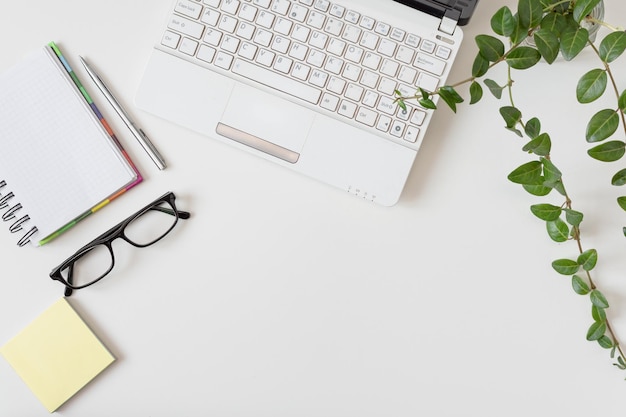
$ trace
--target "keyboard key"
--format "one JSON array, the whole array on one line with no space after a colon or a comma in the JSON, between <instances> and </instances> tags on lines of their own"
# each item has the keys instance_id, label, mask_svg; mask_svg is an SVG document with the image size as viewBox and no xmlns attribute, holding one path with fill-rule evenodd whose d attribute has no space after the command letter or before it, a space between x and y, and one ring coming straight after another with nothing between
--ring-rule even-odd
<instances>
[{"instance_id":1,"label":"keyboard key","mask_svg":"<svg viewBox=\"0 0 626 417\"><path fill-rule=\"evenodd\" d=\"M175 11L186 16L196 20L199 18L202 11L202 6L197 3L186 0L182 0L177 2L175 9Z\"/></svg>"},{"instance_id":2,"label":"keyboard key","mask_svg":"<svg viewBox=\"0 0 626 417\"><path fill-rule=\"evenodd\" d=\"M391 130L390 131L391 135L399 138L403 136L404 130L406 126L404 123L396 120L392 122Z\"/></svg>"},{"instance_id":3,"label":"keyboard key","mask_svg":"<svg viewBox=\"0 0 626 417\"><path fill-rule=\"evenodd\" d=\"M253 3L258 6L264 8L269 8L270 2L270 0L253 0Z\"/></svg>"},{"instance_id":4,"label":"keyboard key","mask_svg":"<svg viewBox=\"0 0 626 417\"><path fill-rule=\"evenodd\" d=\"M418 53L415 61L414 66L418 68L429 72L436 75L442 75L445 68L445 61L440 60L432 57L432 56L422 53Z\"/></svg>"},{"instance_id":5,"label":"keyboard key","mask_svg":"<svg viewBox=\"0 0 626 417\"><path fill-rule=\"evenodd\" d=\"M327 81L329 77L327 73L317 69L313 70L313 71L309 80L310 83L317 86L321 88L325 87Z\"/></svg>"},{"instance_id":6,"label":"keyboard key","mask_svg":"<svg viewBox=\"0 0 626 417\"><path fill-rule=\"evenodd\" d=\"M335 112L337 109L339 103L339 99L338 97L328 93L324 93L320 106L325 109Z\"/></svg>"},{"instance_id":7,"label":"keyboard key","mask_svg":"<svg viewBox=\"0 0 626 417\"><path fill-rule=\"evenodd\" d=\"M364 97L362 103L367 106L373 108L376 106L379 95L373 91L367 90Z\"/></svg>"},{"instance_id":8,"label":"keyboard key","mask_svg":"<svg viewBox=\"0 0 626 417\"><path fill-rule=\"evenodd\" d=\"M230 16L224 15L222 15L218 27L222 30L229 33L234 33L235 30L237 26L237 19L234 18Z\"/></svg>"},{"instance_id":9,"label":"keyboard key","mask_svg":"<svg viewBox=\"0 0 626 417\"><path fill-rule=\"evenodd\" d=\"M300 5L293 3L292 4L290 12L289 10L289 15L291 19L295 20L302 23L305 21L307 14L308 9Z\"/></svg>"},{"instance_id":10,"label":"keyboard key","mask_svg":"<svg viewBox=\"0 0 626 417\"><path fill-rule=\"evenodd\" d=\"M326 17L323 13L319 13L319 12L314 11L309 14L309 18L307 20L307 25L313 27L317 29L321 29L324 25Z\"/></svg>"},{"instance_id":11,"label":"keyboard key","mask_svg":"<svg viewBox=\"0 0 626 417\"><path fill-rule=\"evenodd\" d=\"M364 88L359 86L355 84L349 84L346 90L345 97L350 99L354 101L360 102L364 92Z\"/></svg>"},{"instance_id":12,"label":"keyboard key","mask_svg":"<svg viewBox=\"0 0 626 417\"><path fill-rule=\"evenodd\" d=\"M314 88L288 77L258 66L241 59L236 59L234 63L232 71L237 74L249 79L260 83L277 90L301 99L313 104L317 104L322 93L318 89Z\"/></svg>"},{"instance_id":13,"label":"keyboard key","mask_svg":"<svg viewBox=\"0 0 626 417\"><path fill-rule=\"evenodd\" d=\"M250 60L253 60L255 56L258 49L258 47L248 42L244 42L239 50L239 55Z\"/></svg>"},{"instance_id":14,"label":"keyboard key","mask_svg":"<svg viewBox=\"0 0 626 417\"><path fill-rule=\"evenodd\" d=\"M396 88L397 84L395 81L389 78L385 77L383 77L380 82L378 87L378 91L385 95L389 96L393 94Z\"/></svg>"},{"instance_id":15,"label":"keyboard key","mask_svg":"<svg viewBox=\"0 0 626 417\"><path fill-rule=\"evenodd\" d=\"M220 51L221 52L217 52L214 64L220 68L228 70L230 68L233 61L233 57L230 55Z\"/></svg>"},{"instance_id":16,"label":"keyboard key","mask_svg":"<svg viewBox=\"0 0 626 417\"><path fill-rule=\"evenodd\" d=\"M288 0L274 0L271 9L273 12L284 16L285 15L287 14L289 8L289 4L290 4Z\"/></svg>"},{"instance_id":17,"label":"keyboard key","mask_svg":"<svg viewBox=\"0 0 626 417\"><path fill-rule=\"evenodd\" d=\"M344 15L346 10L345 7L335 4L334 3L331 7L330 11L330 15L340 18L342 18Z\"/></svg>"},{"instance_id":18,"label":"keyboard key","mask_svg":"<svg viewBox=\"0 0 626 417\"><path fill-rule=\"evenodd\" d=\"M365 70L362 75L361 78L360 83L365 86L374 89L376 86L380 77L377 73L367 70Z\"/></svg>"},{"instance_id":19,"label":"keyboard key","mask_svg":"<svg viewBox=\"0 0 626 417\"><path fill-rule=\"evenodd\" d=\"M276 54L270 51L265 49L261 49L258 54L256 60L256 62L267 67L271 67L275 58Z\"/></svg>"},{"instance_id":20,"label":"keyboard key","mask_svg":"<svg viewBox=\"0 0 626 417\"><path fill-rule=\"evenodd\" d=\"M274 22L275 17L276 16L271 13L265 11L261 11L258 15L256 22L258 25L267 29L271 28Z\"/></svg>"},{"instance_id":21,"label":"keyboard key","mask_svg":"<svg viewBox=\"0 0 626 417\"><path fill-rule=\"evenodd\" d=\"M358 23L360 18L360 14L357 12L353 10L349 10L346 14L344 19L349 22L353 24L357 24Z\"/></svg>"},{"instance_id":22,"label":"keyboard key","mask_svg":"<svg viewBox=\"0 0 626 417\"><path fill-rule=\"evenodd\" d=\"M179 50L184 53L191 56L194 56L199 43L195 41L188 38L183 38L183 39L180 45Z\"/></svg>"},{"instance_id":23,"label":"keyboard key","mask_svg":"<svg viewBox=\"0 0 626 417\"><path fill-rule=\"evenodd\" d=\"M343 94L346 85L346 81L340 78L332 76L330 79L327 87L329 91L333 92L340 95Z\"/></svg>"},{"instance_id":24,"label":"keyboard key","mask_svg":"<svg viewBox=\"0 0 626 417\"><path fill-rule=\"evenodd\" d=\"M382 96L377 107L378 110L389 115L393 115L395 112L396 108L396 104L393 98L392 98L388 96Z\"/></svg>"},{"instance_id":25,"label":"keyboard key","mask_svg":"<svg viewBox=\"0 0 626 417\"><path fill-rule=\"evenodd\" d=\"M439 78L435 77L424 72L420 72L418 76L416 85L421 88L425 90L430 92L434 92L437 88L439 84Z\"/></svg>"},{"instance_id":26,"label":"keyboard key","mask_svg":"<svg viewBox=\"0 0 626 417\"><path fill-rule=\"evenodd\" d=\"M413 113L410 123L420 126L422 125L426 117L426 112L418 109L416 109Z\"/></svg>"},{"instance_id":27,"label":"keyboard key","mask_svg":"<svg viewBox=\"0 0 626 417\"><path fill-rule=\"evenodd\" d=\"M340 105L338 112L339 114L348 118L354 118L357 109L357 105L354 103L347 100L343 100Z\"/></svg>"},{"instance_id":28,"label":"keyboard key","mask_svg":"<svg viewBox=\"0 0 626 417\"><path fill-rule=\"evenodd\" d=\"M373 127L376 123L377 117L377 113L373 111L363 107L361 107L358 111L356 119L357 121L366 125L370 127Z\"/></svg>"},{"instance_id":29,"label":"keyboard key","mask_svg":"<svg viewBox=\"0 0 626 417\"><path fill-rule=\"evenodd\" d=\"M404 140L405 140L411 143L415 143L417 140L420 130L420 129L414 126L409 125L404 136Z\"/></svg>"},{"instance_id":30,"label":"keyboard key","mask_svg":"<svg viewBox=\"0 0 626 417\"><path fill-rule=\"evenodd\" d=\"M221 10L227 13L235 15L236 14L240 4L240 0L223 0L222 3Z\"/></svg>"},{"instance_id":31,"label":"keyboard key","mask_svg":"<svg viewBox=\"0 0 626 417\"><path fill-rule=\"evenodd\" d=\"M167 27L188 36L198 39L201 37L204 30L204 26L203 25L193 21L175 15L170 18L170 20Z\"/></svg>"},{"instance_id":32,"label":"keyboard key","mask_svg":"<svg viewBox=\"0 0 626 417\"><path fill-rule=\"evenodd\" d=\"M202 16L201 21L207 24L208 25L215 27L216 26L218 22L220 17L220 13L217 11L210 9L205 9L205 10Z\"/></svg>"},{"instance_id":33,"label":"keyboard key","mask_svg":"<svg viewBox=\"0 0 626 417\"><path fill-rule=\"evenodd\" d=\"M274 30L279 33L286 36L290 33L293 23L287 19L283 18L278 18L274 27Z\"/></svg>"},{"instance_id":34,"label":"keyboard key","mask_svg":"<svg viewBox=\"0 0 626 417\"><path fill-rule=\"evenodd\" d=\"M291 70L294 61L286 57L278 57L275 64L274 65L274 69L285 74L288 74Z\"/></svg>"},{"instance_id":35,"label":"keyboard key","mask_svg":"<svg viewBox=\"0 0 626 417\"><path fill-rule=\"evenodd\" d=\"M241 8L238 16L242 19L243 19L249 22L253 22L256 18L258 9L257 8L253 6L248 4L244 4Z\"/></svg>"},{"instance_id":36,"label":"keyboard key","mask_svg":"<svg viewBox=\"0 0 626 417\"><path fill-rule=\"evenodd\" d=\"M439 46L436 51L434 55L445 60L447 60L450 56L452 51L451 50L451 49L444 46Z\"/></svg>"},{"instance_id":37,"label":"keyboard key","mask_svg":"<svg viewBox=\"0 0 626 417\"><path fill-rule=\"evenodd\" d=\"M390 127L391 127L392 120L389 116L381 115L378 120L378 122L375 128L383 132L388 132Z\"/></svg>"},{"instance_id":38,"label":"keyboard key","mask_svg":"<svg viewBox=\"0 0 626 417\"><path fill-rule=\"evenodd\" d=\"M203 40L204 42L214 46L218 46L220 43L222 35L222 33L216 30L210 29L208 29L205 35Z\"/></svg>"},{"instance_id":39,"label":"keyboard key","mask_svg":"<svg viewBox=\"0 0 626 417\"><path fill-rule=\"evenodd\" d=\"M162 39L161 44L170 48L175 49L178 47L178 44L181 38L182 37L178 34L170 31L166 31L163 36Z\"/></svg>"},{"instance_id":40,"label":"keyboard key","mask_svg":"<svg viewBox=\"0 0 626 417\"><path fill-rule=\"evenodd\" d=\"M390 57L394 56L397 45L396 43L390 40L386 39L382 39L377 50L377 51L383 55Z\"/></svg>"},{"instance_id":41,"label":"keyboard key","mask_svg":"<svg viewBox=\"0 0 626 417\"><path fill-rule=\"evenodd\" d=\"M201 45L198 51L197 57L201 60L206 62L211 63L216 53L216 50L205 45Z\"/></svg>"},{"instance_id":42,"label":"keyboard key","mask_svg":"<svg viewBox=\"0 0 626 417\"><path fill-rule=\"evenodd\" d=\"M320 10L324 12L328 11L328 10L330 6L330 1L326 0L316 0L315 3L315 9Z\"/></svg>"},{"instance_id":43,"label":"keyboard key","mask_svg":"<svg viewBox=\"0 0 626 417\"><path fill-rule=\"evenodd\" d=\"M434 52L436 45L437 44L432 41L424 39L422 43L420 49L425 52L432 54Z\"/></svg>"}]
</instances>

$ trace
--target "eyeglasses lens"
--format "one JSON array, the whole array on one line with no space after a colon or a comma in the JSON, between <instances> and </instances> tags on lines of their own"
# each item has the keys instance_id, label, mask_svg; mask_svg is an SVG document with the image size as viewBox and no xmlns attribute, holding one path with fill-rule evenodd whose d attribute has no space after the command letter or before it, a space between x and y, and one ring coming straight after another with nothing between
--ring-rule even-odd
<instances>
[{"instance_id":1,"label":"eyeglasses lens","mask_svg":"<svg viewBox=\"0 0 626 417\"><path fill-rule=\"evenodd\" d=\"M135 244L141 246L146 246L155 242L163 237L173 228L176 223L177 219L174 207L168 202L163 202L158 205L152 207L129 223L126 227L124 231L126 238Z\"/></svg>"},{"instance_id":2,"label":"eyeglasses lens","mask_svg":"<svg viewBox=\"0 0 626 417\"><path fill-rule=\"evenodd\" d=\"M112 255L109 250L105 245L96 245L87 250L69 266L61 271L63 278L74 287L82 287L90 284L109 272L113 265L113 260Z\"/></svg>"}]
</instances>

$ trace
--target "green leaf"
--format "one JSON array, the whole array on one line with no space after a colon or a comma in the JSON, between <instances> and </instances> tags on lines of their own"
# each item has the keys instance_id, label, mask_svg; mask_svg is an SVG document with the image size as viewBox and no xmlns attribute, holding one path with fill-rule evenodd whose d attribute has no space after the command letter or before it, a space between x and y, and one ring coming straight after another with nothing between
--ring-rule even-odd
<instances>
[{"instance_id":1,"label":"green leaf","mask_svg":"<svg viewBox=\"0 0 626 417\"><path fill-rule=\"evenodd\" d=\"M553 241L560 243L567 241L569 237L570 230L568 225L561 219L556 219L558 220L546 222L546 226L548 234Z\"/></svg>"},{"instance_id":2,"label":"green leaf","mask_svg":"<svg viewBox=\"0 0 626 417\"><path fill-rule=\"evenodd\" d=\"M478 53L473 63L472 72L472 76L477 78L485 75L489 69L489 61L484 58L480 53Z\"/></svg>"},{"instance_id":3,"label":"green leaf","mask_svg":"<svg viewBox=\"0 0 626 417\"><path fill-rule=\"evenodd\" d=\"M591 12L600 1L601 0L576 0L573 11L573 16L576 22L579 23L588 15L591 13Z\"/></svg>"},{"instance_id":4,"label":"green leaf","mask_svg":"<svg viewBox=\"0 0 626 417\"><path fill-rule=\"evenodd\" d=\"M470 105L478 102L482 99L483 95L483 90L481 86L478 82L474 81L473 81L470 86Z\"/></svg>"},{"instance_id":5,"label":"green leaf","mask_svg":"<svg viewBox=\"0 0 626 417\"><path fill-rule=\"evenodd\" d=\"M511 35L514 31L516 26L516 21L510 9L506 5L496 12L493 16L491 20L491 27L494 32L499 35L507 37Z\"/></svg>"},{"instance_id":6,"label":"green leaf","mask_svg":"<svg viewBox=\"0 0 626 417\"><path fill-rule=\"evenodd\" d=\"M521 111L515 107L511 106L505 106L500 108L500 113L504 120L507 128L514 128L520 121L522 117Z\"/></svg>"},{"instance_id":7,"label":"green leaf","mask_svg":"<svg viewBox=\"0 0 626 417\"><path fill-rule=\"evenodd\" d=\"M439 89L439 94L442 99L451 109L455 114L457 109L456 104L461 103L465 100L458 94L454 88L450 86L444 86Z\"/></svg>"},{"instance_id":8,"label":"green leaf","mask_svg":"<svg viewBox=\"0 0 626 417\"><path fill-rule=\"evenodd\" d=\"M543 6L539 0L519 0L518 5L518 16L521 26L528 29L533 28L539 25L543 17Z\"/></svg>"},{"instance_id":9,"label":"green leaf","mask_svg":"<svg viewBox=\"0 0 626 417\"><path fill-rule=\"evenodd\" d=\"M616 161L620 159L624 156L625 152L626 143L619 141L612 141L597 146L589 150L588 149L588 154L593 158L600 161L607 162L612 162Z\"/></svg>"},{"instance_id":10,"label":"green leaf","mask_svg":"<svg viewBox=\"0 0 626 417\"><path fill-rule=\"evenodd\" d=\"M493 96L498 99L501 99L503 90L507 87L505 86L501 87L494 81L490 79L485 79L484 83L489 89Z\"/></svg>"},{"instance_id":11,"label":"green leaf","mask_svg":"<svg viewBox=\"0 0 626 417\"><path fill-rule=\"evenodd\" d=\"M615 110L609 109L604 109L595 114L587 125L586 136L587 142L592 143L602 141L613 135L619 126L620 120L619 115Z\"/></svg>"},{"instance_id":12,"label":"green leaf","mask_svg":"<svg viewBox=\"0 0 626 417\"><path fill-rule=\"evenodd\" d=\"M603 336L605 335L607 328L606 323L600 322L594 322L590 327L587 333L586 337L588 341L594 341L598 340Z\"/></svg>"},{"instance_id":13,"label":"green leaf","mask_svg":"<svg viewBox=\"0 0 626 417\"><path fill-rule=\"evenodd\" d=\"M596 307L598 306L592 305L592 316L595 322L606 322L607 317L605 309L601 308Z\"/></svg>"},{"instance_id":14,"label":"green leaf","mask_svg":"<svg viewBox=\"0 0 626 417\"><path fill-rule=\"evenodd\" d=\"M432 99L430 99L422 98L418 100L419 105L426 109L430 109L434 110L437 108L435 104Z\"/></svg>"},{"instance_id":15,"label":"green leaf","mask_svg":"<svg viewBox=\"0 0 626 417\"><path fill-rule=\"evenodd\" d=\"M534 33L533 37L536 45L539 52L546 62L551 64L555 61L558 56L560 48L560 42L556 33L549 29L540 29Z\"/></svg>"},{"instance_id":16,"label":"green leaf","mask_svg":"<svg viewBox=\"0 0 626 417\"><path fill-rule=\"evenodd\" d=\"M509 174L508 178L511 182L524 185L539 185L543 182L542 171L542 166L541 162L537 161L532 161L522 165Z\"/></svg>"},{"instance_id":17,"label":"green leaf","mask_svg":"<svg viewBox=\"0 0 626 417\"><path fill-rule=\"evenodd\" d=\"M622 196L617 198L618 205L624 210L626 211L626 197Z\"/></svg>"},{"instance_id":18,"label":"green leaf","mask_svg":"<svg viewBox=\"0 0 626 417\"><path fill-rule=\"evenodd\" d=\"M578 257L577 261L580 266L586 271L591 271L595 267L597 263L598 257L597 251L595 249L591 249L584 252Z\"/></svg>"},{"instance_id":19,"label":"green leaf","mask_svg":"<svg viewBox=\"0 0 626 417\"><path fill-rule=\"evenodd\" d=\"M626 89L620 96L618 102L619 108L622 112L626 112Z\"/></svg>"},{"instance_id":20,"label":"green leaf","mask_svg":"<svg viewBox=\"0 0 626 417\"><path fill-rule=\"evenodd\" d=\"M544 16L540 25L541 29L549 30L559 36L567 25L565 17L559 13L550 12L545 15Z\"/></svg>"},{"instance_id":21,"label":"green leaf","mask_svg":"<svg viewBox=\"0 0 626 417\"><path fill-rule=\"evenodd\" d=\"M552 190L552 188L544 186L545 185L536 185L524 184L523 187L526 191L532 195L542 197L548 195Z\"/></svg>"},{"instance_id":22,"label":"green leaf","mask_svg":"<svg viewBox=\"0 0 626 417\"><path fill-rule=\"evenodd\" d=\"M565 209L566 217L566 221L571 225L577 227L582 223L583 219L583 213L570 209Z\"/></svg>"},{"instance_id":23,"label":"green leaf","mask_svg":"<svg viewBox=\"0 0 626 417\"><path fill-rule=\"evenodd\" d=\"M526 135L532 139L536 138L540 134L541 130L541 124L538 118L532 118L526 123L525 127L525 131Z\"/></svg>"},{"instance_id":24,"label":"green leaf","mask_svg":"<svg viewBox=\"0 0 626 417\"><path fill-rule=\"evenodd\" d=\"M580 266L576 261L568 259L559 259L552 262L552 266L555 271L560 274L565 275L572 275L579 271Z\"/></svg>"},{"instance_id":25,"label":"green leaf","mask_svg":"<svg viewBox=\"0 0 626 417\"><path fill-rule=\"evenodd\" d=\"M537 204L530 207L532 213L537 217L542 220L547 221L552 221L556 220L562 215L562 211L561 207L549 204Z\"/></svg>"},{"instance_id":26,"label":"green leaf","mask_svg":"<svg viewBox=\"0 0 626 417\"><path fill-rule=\"evenodd\" d=\"M580 276L576 275L575 274L572 278L572 286L575 292L580 295L587 295L591 290L587 282L583 280Z\"/></svg>"},{"instance_id":27,"label":"green leaf","mask_svg":"<svg viewBox=\"0 0 626 417\"><path fill-rule=\"evenodd\" d=\"M561 180L562 176L561 172L549 159L545 158L541 158L541 162L543 166L543 171L545 179L545 185L555 183Z\"/></svg>"},{"instance_id":28,"label":"green leaf","mask_svg":"<svg viewBox=\"0 0 626 417\"><path fill-rule=\"evenodd\" d=\"M501 59L504 54L505 50L504 44L498 39L489 35L478 35L475 39L481 55L487 60L491 62L495 62Z\"/></svg>"},{"instance_id":29,"label":"green leaf","mask_svg":"<svg viewBox=\"0 0 626 417\"><path fill-rule=\"evenodd\" d=\"M533 48L524 46L521 46L514 49L507 55L506 60L507 64L512 68L522 70L530 68L537 64L541 60L541 55L538 50Z\"/></svg>"},{"instance_id":30,"label":"green leaf","mask_svg":"<svg viewBox=\"0 0 626 417\"><path fill-rule=\"evenodd\" d=\"M611 181L612 185L617 186L621 186L626 184L626 169L622 169L613 176Z\"/></svg>"},{"instance_id":31,"label":"green leaf","mask_svg":"<svg viewBox=\"0 0 626 417\"><path fill-rule=\"evenodd\" d=\"M577 98L580 103L590 103L602 96L606 90L608 78L606 70L602 69L593 69L582 76L578 83L576 91Z\"/></svg>"},{"instance_id":32,"label":"green leaf","mask_svg":"<svg viewBox=\"0 0 626 417\"><path fill-rule=\"evenodd\" d=\"M602 60L606 63L612 62L620 56L621 56L626 49L626 32L622 31L615 31L607 35L602 41L599 48L599 53Z\"/></svg>"},{"instance_id":33,"label":"green leaf","mask_svg":"<svg viewBox=\"0 0 626 417\"><path fill-rule=\"evenodd\" d=\"M599 339L598 338L598 342L601 347L605 349L611 349L614 345L612 340L608 336L604 335Z\"/></svg>"},{"instance_id":34,"label":"green leaf","mask_svg":"<svg viewBox=\"0 0 626 417\"><path fill-rule=\"evenodd\" d=\"M551 141L550 137L547 133L543 133L534 139L529 142L523 147L523 151L530 152L540 156L546 156L550 154L551 148Z\"/></svg>"},{"instance_id":35,"label":"green leaf","mask_svg":"<svg viewBox=\"0 0 626 417\"><path fill-rule=\"evenodd\" d=\"M517 15L515 15L516 24L514 32L509 37L511 45L516 45L520 43L528 37L529 32L529 28L524 26L517 17Z\"/></svg>"},{"instance_id":36,"label":"green leaf","mask_svg":"<svg viewBox=\"0 0 626 417\"><path fill-rule=\"evenodd\" d=\"M609 306L608 302L605 297L598 289L592 291L590 295L590 298L593 305L598 307L604 309L608 308Z\"/></svg>"},{"instance_id":37,"label":"green leaf","mask_svg":"<svg viewBox=\"0 0 626 417\"><path fill-rule=\"evenodd\" d=\"M561 53L565 60L569 61L576 57L584 48L587 43L589 35L587 29L579 27L571 27L567 26L563 31L561 35Z\"/></svg>"}]
</instances>

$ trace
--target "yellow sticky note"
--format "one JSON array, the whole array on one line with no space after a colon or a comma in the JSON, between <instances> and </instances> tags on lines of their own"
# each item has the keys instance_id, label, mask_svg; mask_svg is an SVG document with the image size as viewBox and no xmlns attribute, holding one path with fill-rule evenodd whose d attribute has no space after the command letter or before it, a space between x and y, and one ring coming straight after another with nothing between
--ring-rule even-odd
<instances>
[{"instance_id":1,"label":"yellow sticky note","mask_svg":"<svg viewBox=\"0 0 626 417\"><path fill-rule=\"evenodd\" d=\"M64 297L54 304L0 349L0 352L39 399L50 413L58 408L115 360L112 355L87 326Z\"/></svg>"}]
</instances>

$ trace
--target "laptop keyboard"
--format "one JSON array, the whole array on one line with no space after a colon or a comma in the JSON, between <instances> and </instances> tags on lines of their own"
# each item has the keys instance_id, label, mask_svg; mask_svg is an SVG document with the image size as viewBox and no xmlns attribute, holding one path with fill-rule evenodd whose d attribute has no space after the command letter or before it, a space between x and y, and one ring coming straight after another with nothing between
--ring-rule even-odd
<instances>
[{"instance_id":1,"label":"laptop keyboard","mask_svg":"<svg viewBox=\"0 0 626 417\"><path fill-rule=\"evenodd\" d=\"M408 106L407 110L400 109L393 100L396 89L404 95L413 95L418 86L432 92L438 87L453 50L444 41L416 32L417 28L408 31L325 0L178 0L170 17L161 41L162 48L236 79L256 82L294 97L310 107L412 148L417 148L430 117L430 111L417 106Z\"/></svg>"}]
</instances>

